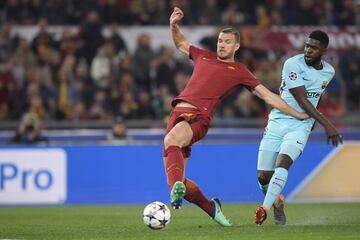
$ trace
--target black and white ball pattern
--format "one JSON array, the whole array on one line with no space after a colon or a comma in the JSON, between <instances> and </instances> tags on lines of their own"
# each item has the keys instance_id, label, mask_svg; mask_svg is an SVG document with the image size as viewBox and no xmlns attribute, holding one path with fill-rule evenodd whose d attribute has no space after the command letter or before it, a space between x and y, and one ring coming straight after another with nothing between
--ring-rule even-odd
<instances>
[{"instance_id":1,"label":"black and white ball pattern","mask_svg":"<svg viewBox=\"0 0 360 240\"><path fill-rule=\"evenodd\" d=\"M146 206L143 212L143 216L144 224L150 228L153 229L162 229L167 226L170 222L171 214L169 209L164 203L157 201L151 203Z\"/></svg>"}]
</instances>

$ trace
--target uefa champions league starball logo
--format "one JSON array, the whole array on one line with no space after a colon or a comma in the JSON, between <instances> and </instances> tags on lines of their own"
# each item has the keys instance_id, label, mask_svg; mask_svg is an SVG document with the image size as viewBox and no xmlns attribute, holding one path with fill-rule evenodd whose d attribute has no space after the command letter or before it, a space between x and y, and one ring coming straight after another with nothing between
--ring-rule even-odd
<instances>
[{"instance_id":1,"label":"uefa champions league starball logo","mask_svg":"<svg viewBox=\"0 0 360 240\"><path fill-rule=\"evenodd\" d=\"M297 79L297 73L293 72L290 72L289 75L289 79L294 81L295 80Z\"/></svg>"}]
</instances>

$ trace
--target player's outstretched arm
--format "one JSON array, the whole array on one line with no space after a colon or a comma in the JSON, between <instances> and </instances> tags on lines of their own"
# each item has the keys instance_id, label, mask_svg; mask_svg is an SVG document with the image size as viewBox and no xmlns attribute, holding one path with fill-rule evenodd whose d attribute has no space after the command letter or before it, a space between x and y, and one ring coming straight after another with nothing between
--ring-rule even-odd
<instances>
[{"instance_id":1,"label":"player's outstretched arm","mask_svg":"<svg viewBox=\"0 0 360 240\"><path fill-rule=\"evenodd\" d=\"M283 99L281 99L279 95L275 94L269 90L264 86L261 83L254 88L253 93L257 96L262 99L268 104L280 110L280 111L284 112L301 120L307 119L310 117L305 113L301 113L297 111L286 103Z\"/></svg>"},{"instance_id":2,"label":"player's outstretched arm","mask_svg":"<svg viewBox=\"0 0 360 240\"><path fill-rule=\"evenodd\" d=\"M300 106L304 109L306 113L317 120L324 128L326 132L327 136L328 144L331 140L331 143L335 146L336 146L340 143L342 143L342 139L341 136L336 129L333 124L316 109L307 98L306 94L306 90L304 86L294 88L290 89L290 91Z\"/></svg>"},{"instance_id":3,"label":"player's outstretched arm","mask_svg":"<svg viewBox=\"0 0 360 240\"><path fill-rule=\"evenodd\" d=\"M173 12L170 17L169 22L170 20L170 27L172 35L173 40L176 47L179 51L188 56L189 56L189 52L190 44L184 35L181 31L178 25L178 23L184 16L183 12L180 8L176 7L175 7Z\"/></svg>"}]
</instances>

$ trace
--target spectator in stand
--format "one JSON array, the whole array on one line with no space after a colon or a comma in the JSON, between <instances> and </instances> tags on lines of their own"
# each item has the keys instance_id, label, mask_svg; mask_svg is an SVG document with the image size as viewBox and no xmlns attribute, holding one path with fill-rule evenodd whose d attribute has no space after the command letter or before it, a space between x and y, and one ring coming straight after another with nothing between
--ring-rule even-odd
<instances>
[{"instance_id":1,"label":"spectator in stand","mask_svg":"<svg viewBox=\"0 0 360 240\"><path fill-rule=\"evenodd\" d=\"M136 67L138 66L135 66L131 55L129 54L124 54L123 56L119 56L121 57L117 60L119 61L118 66L114 75L114 81L112 82L116 83L120 82L120 78L121 79L123 75L128 73L132 75L132 76L136 75L133 73L136 71Z\"/></svg>"},{"instance_id":2,"label":"spectator in stand","mask_svg":"<svg viewBox=\"0 0 360 240\"><path fill-rule=\"evenodd\" d=\"M44 8L42 15L45 17L49 24L54 25L59 25L67 23L67 6L66 1L60 0L48 0L43 2ZM57 14L60 12L65 12L61 14Z\"/></svg>"},{"instance_id":3,"label":"spectator in stand","mask_svg":"<svg viewBox=\"0 0 360 240\"><path fill-rule=\"evenodd\" d=\"M252 93L246 90L242 90L237 96L237 97L235 101L235 115L238 117L257 117L262 116L264 110L263 109L253 96Z\"/></svg>"},{"instance_id":4,"label":"spectator in stand","mask_svg":"<svg viewBox=\"0 0 360 240\"><path fill-rule=\"evenodd\" d=\"M255 69L254 74L258 79L262 79L262 84L268 88L270 90L275 93L278 93L278 89L280 85L280 81L279 77L281 73L280 64L279 65L277 61L272 61L264 58L264 59L259 60L258 66L256 70Z\"/></svg>"},{"instance_id":5,"label":"spectator in stand","mask_svg":"<svg viewBox=\"0 0 360 240\"><path fill-rule=\"evenodd\" d=\"M156 88L161 85L163 84L167 84L168 85L170 90L173 92L175 91L174 81L174 77L175 73L179 70L180 66L174 55L174 52L172 48L165 46L161 46L160 49L159 56L158 56L151 62L150 67L150 74L151 88Z\"/></svg>"},{"instance_id":6,"label":"spectator in stand","mask_svg":"<svg viewBox=\"0 0 360 240\"><path fill-rule=\"evenodd\" d=\"M4 105L8 106L8 112L7 117L11 118L17 114L16 112L17 110L16 106L18 99L19 95L20 87L17 82L11 66L11 63L7 60L1 60L0 58L0 106Z\"/></svg>"},{"instance_id":7,"label":"spectator in stand","mask_svg":"<svg viewBox=\"0 0 360 240\"><path fill-rule=\"evenodd\" d=\"M27 113L23 115L23 116L18 129L15 134L10 140L10 143L23 144L31 144L48 143L48 138L41 133L42 129L41 128L41 123L35 113Z\"/></svg>"},{"instance_id":8,"label":"spectator in stand","mask_svg":"<svg viewBox=\"0 0 360 240\"><path fill-rule=\"evenodd\" d=\"M154 97L153 104L155 106L157 117L163 119L166 124L167 122L168 116L172 108L171 104L172 98L173 100L174 95L171 94L169 89L167 85L161 85L158 87L158 91L156 96Z\"/></svg>"},{"instance_id":9,"label":"spectator in stand","mask_svg":"<svg viewBox=\"0 0 360 240\"><path fill-rule=\"evenodd\" d=\"M174 83L176 88L174 89L177 90L173 92L174 95L178 95L185 87L189 80L191 76L182 71L179 71L175 74L174 79Z\"/></svg>"},{"instance_id":10,"label":"spectator in stand","mask_svg":"<svg viewBox=\"0 0 360 240\"><path fill-rule=\"evenodd\" d=\"M264 5L258 5L256 8L255 15L256 13L256 23L255 21L256 26L260 27L261 28L266 28L270 25L271 21L271 20L268 14L267 10Z\"/></svg>"},{"instance_id":11,"label":"spectator in stand","mask_svg":"<svg viewBox=\"0 0 360 240\"><path fill-rule=\"evenodd\" d=\"M223 127L232 126L233 124L233 123L237 122L237 119L235 113L234 106L230 105L226 105L222 110L221 118L219 127Z\"/></svg>"},{"instance_id":12,"label":"spectator in stand","mask_svg":"<svg viewBox=\"0 0 360 240\"><path fill-rule=\"evenodd\" d=\"M113 114L115 115L119 115L121 111L120 106L123 100L122 99L125 94L129 92L130 93L135 94L133 93L137 92L137 87L135 83L133 75L129 72L125 72L117 82L114 82L110 91L110 106Z\"/></svg>"},{"instance_id":13,"label":"spectator in stand","mask_svg":"<svg viewBox=\"0 0 360 240\"><path fill-rule=\"evenodd\" d=\"M359 0L355 0L354 4L355 6L355 24L356 26L360 26L360 2Z\"/></svg>"},{"instance_id":14,"label":"spectator in stand","mask_svg":"<svg viewBox=\"0 0 360 240\"><path fill-rule=\"evenodd\" d=\"M98 120L106 120L110 118L109 108L110 110L109 102L106 92L103 90L96 90L94 94L94 100L90 108L89 112L93 119Z\"/></svg>"},{"instance_id":15,"label":"spectator in stand","mask_svg":"<svg viewBox=\"0 0 360 240\"><path fill-rule=\"evenodd\" d=\"M79 30L78 37L80 40L79 45L80 43L80 57L84 57L87 61L89 63L91 63L91 61L95 55L97 51L98 48L102 45L104 41L101 30L102 26L98 13L94 10L90 10L92 11L87 12L85 22L80 26Z\"/></svg>"},{"instance_id":16,"label":"spectator in stand","mask_svg":"<svg viewBox=\"0 0 360 240\"><path fill-rule=\"evenodd\" d=\"M270 13L270 25L273 26L279 26L284 25L284 21L279 11L275 10L272 10Z\"/></svg>"},{"instance_id":17,"label":"spectator in stand","mask_svg":"<svg viewBox=\"0 0 360 240\"><path fill-rule=\"evenodd\" d=\"M135 119L139 118L139 104L136 100L136 98L135 93L131 92L127 92L123 94L121 98L121 102L119 108L120 108L119 111L120 115L124 117L124 119Z\"/></svg>"},{"instance_id":18,"label":"spectator in stand","mask_svg":"<svg viewBox=\"0 0 360 240\"><path fill-rule=\"evenodd\" d=\"M299 1L298 2L298 6L291 11L293 12L289 15L287 20L288 24L295 25L307 26L308 25L314 26L319 24L319 19L321 19L321 16L319 15L319 11L316 10L316 5L314 0L301 0Z\"/></svg>"},{"instance_id":19,"label":"spectator in stand","mask_svg":"<svg viewBox=\"0 0 360 240\"><path fill-rule=\"evenodd\" d=\"M270 20L270 25L281 26L279 25L284 25L287 14L288 10L289 11L285 6L285 0L268 0L270 1L266 1L266 9L268 9Z\"/></svg>"},{"instance_id":20,"label":"spectator in stand","mask_svg":"<svg viewBox=\"0 0 360 240\"><path fill-rule=\"evenodd\" d=\"M85 103L82 101L80 100L76 102L73 107L72 110L71 114L70 114L68 119L74 122L88 120L93 120L96 118L89 113L88 112Z\"/></svg>"},{"instance_id":21,"label":"spectator in stand","mask_svg":"<svg viewBox=\"0 0 360 240\"><path fill-rule=\"evenodd\" d=\"M44 120L47 116L47 112L43 102L43 100L40 95L36 95L30 99L29 111L30 113L34 113L40 120Z\"/></svg>"},{"instance_id":22,"label":"spectator in stand","mask_svg":"<svg viewBox=\"0 0 360 240\"><path fill-rule=\"evenodd\" d=\"M220 30L221 29L215 28L213 32L209 35L204 36L200 41L200 44L206 49L210 51L216 51L217 46L216 45L218 34Z\"/></svg>"},{"instance_id":23,"label":"spectator in stand","mask_svg":"<svg viewBox=\"0 0 360 240\"><path fill-rule=\"evenodd\" d=\"M75 74L75 86L76 90L75 92L76 96L75 97L76 101L80 101L84 103L85 107L85 109L88 109L93 100L93 93L95 88L92 80L90 76L89 75L89 68L87 64L85 59L80 59L76 67Z\"/></svg>"},{"instance_id":24,"label":"spectator in stand","mask_svg":"<svg viewBox=\"0 0 360 240\"><path fill-rule=\"evenodd\" d=\"M330 0L325 0L323 3L322 7L321 16L322 16L319 22L320 25L326 25L330 26L335 24L334 23L336 22L334 11L334 5L332 1Z\"/></svg>"},{"instance_id":25,"label":"spectator in stand","mask_svg":"<svg viewBox=\"0 0 360 240\"><path fill-rule=\"evenodd\" d=\"M22 15L23 17L22 22L25 24L33 25L37 23L40 19L43 13L43 1L41 0L31 0L24 4L26 4L23 8Z\"/></svg>"},{"instance_id":26,"label":"spectator in stand","mask_svg":"<svg viewBox=\"0 0 360 240\"><path fill-rule=\"evenodd\" d=\"M56 91L57 91L56 97L56 101L58 104L59 115L57 116L61 119L67 119L72 111L72 107L74 103L75 88L73 80L69 73L63 68L58 71Z\"/></svg>"},{"instance_id":27,"label":"spectator in stand","mask_svg":"<svg viewBox=\"0 0 360 240\"><path fill-rule=\"evenodd\" d=\"M319 112L320 112L327 118L332 122L334 122L334 126L337 128L344 128L344 124L345 110L339 103L330 96L326 90L325 90L322 95L319 107Z\"/></svg>"},{"instance_id":28,"label":"spectator in stand","mask_svg":"<svg viewBox=\"0 0 360 240\"><path fill-rule=\"evenodd\" d=\"M155 110L153 106L152 105L151 97L148 91L144 90L140 90L140 91L138 94L138 101L139 105L138 106L138 118L141 119L154 119L156 116Z\"/></svg>"},{"instance_id":29,"label":"spectator in stand","mask_svg":"<svg viewBox=\"0 0 360 240\"><path fill-rule=\"evenodd\" d=\"M168 2L170 2L170 8L168 9L173 9L174 7L178 7L182 9L187 12L187 17L183 19L183 22L181 22L185 25L196 25L198 21L198 19L196 15L196 10L204 6L203 4L199 5L200 7L193 9L194 3L196 1L186 0L173 0ZM168 20L167 22L166 26L168 24Z\"/></svg>"},{"instance_id":30,"label":"spectator in stand","mask_svg":"<svg viewBox=\"0 0 360 240\"><path fill-rule=\"evenodd\" d=\"M22 17L21 15L22 11L22 7L20 1L21 0L8 0L6 4L5 12L7 19L10 23L21 23L22 21Z\"/></svg>"},{"instance_id":31,"label":"spectator in stand","mask_svg":"<svg viewBox=\"0 0 360 240\"><path fill-rule=\"evenodd\" d=\"M75 36L72 34L71 30L68 26L64 26L61 38L58 43L59 46L58 47L60 51L62 56L64 57L68 55L76 55L77 51L76 40Z\"/></svg>"},{"instance_id":32,"label":"spectator in stand","mask_svg":"<svg viewBox=\"0 0 360 240\"><path fill-rule=\"evenodd\" d=\"M345 1L341 1L341 5L340 9L341 9L337 17L336 24L337 25L341 27L348 25L354 25L355 23L355 8L353 0L343 0Z\"/></svg>"},{"instance_id":33,"label":"spectator in stand","mask_svg":"<svg viewBox=\"0 0 360 240\"><path fill-rule=\"evenodd\" d=\"M110 135L108 135L107 140L108 143L115 144L127 144L131 143L131 138L128 136L127 131L127 127L124 120L121 116L116 116L112 125L112 129Z\"/></svg>"},{"instance_id":34,"label":"spectator in stand","mask_svg":"<svg viewBox=\"0 0 360 240\"><path fill-rule=\"evenodd\" d=\"M151 39L149 35L145 33L143 33L138 37L137 42L137 46L134 55L134 63L136 67L136 71L134 73L136 78L136 82L142 87L148 89L149 89L149 76L150 64L151 60L155 57L155 53L152 47L151 43Z\"/></svg>"},{"instance_id":35,"label":"spectator in stand","mask_svg":"<svg viewBox=\"0 0 360 240\"><path fill-rule=\"evenodd\" d=\"M115 55L114 47L112 43L108 40L104 45L99 48L97 54L94 58L92 62L90 71L92 79L94 80L94 84L96 88L100 89L107 90L110 88L112 81L112 77L114 73L115 72L116 72L115 66L117 59Z\"/></svg>"},{"instance_id":36,"label":"spectator in stand","mask_svg":"<svg viewBox=\"0 0 360 240\"><path fill-rule=\"evenodd\" d=\"M107 0L105 1L99 1L99 6L102 19L105 24L109 24L111 23L118 22L119 20L120 13L118 8L117 5L117 0Z\"/></svg>"},{"instance_id":37,"label":"spectator in stand","mask_svg":"<svg viewBox=\"0 0 360 240\"><path fill-rule=\"evenodd\" d=\"M34 38L31 45L32 49L38 57L39 56L43 56L48 48L52 48L55 46L55 42L52 36L48 31L48 24L46 19L45 18L41 18L38 24L39 28L39 32L38 33Z\"/></svg>"},{"instance_id":38,"label":"spectator in stand","mask_svg":"<svg viewBox=\"0 0 360 240\"><path fill-rule=\"evenodd\" d=\"M150 23L151 17L144 9L144 6L142 0L133 0L129 1L129 8L122 12L121 17L121 23L128 25L147 25Z\"/></svg>"},{"instance_id":39,"label":"spectator in stand","mask_svg":"<svg viewBox=\"0 0 360 240\"><path fill-rule=\"evenodd\" d=\"M348 102L348 108L354 110L358 110L360 107L360 98L359 94L360 90L360 53L351 47L347 47L349 48L345 51L340 52L339 57L339 64L341 71L342 76L346 85L346 90Z\"/></svg>"},{"instance_id":40,"label":"spectator in stand","mask_svg":"<svg viewBox=\"0 0 360 240\"><path fill-rule=\"evenodd\" d=\"M127 54L128 52L127 46L122 36L121 36L119 27L116 23L112 23L110 26L110 36L108 39L113 45L115 52L115 54L121 54L119 55Z\"/></svg>"},{"instance_id":41,"label":"spectator in stand","mask_svg":"<svg viewBox=\"0 0 360 240\"><path fill-rule=\"evenodd\" d=\"M245 15L242 11L242 10L237 8L237 6L235 2L231 2L222 14L221 16L222 20L222 25L225 25L238 26L244 23L245 23Z\"/></svg>"},{"instance_id":42,"label":"spectator in stand","mask_svg":"<svg viewBox=\"0 0 360 240\"><path fill-rule=\"evenodd\" d=\"M19 43L15 51L14 56L18 69L18 73L16 74L18 77L17 79L20 86L24 85L25 77L25 72L29 69L34 68L37 64L37 59L35 55L30 48L29 45L28 41L24 38L19 38Z\"/></svg>"},{"instance_id":43,"label":"spectator in stand","mask_svg":"<svg viewBox=\"0 0 360 240\"><path fill-rule=\"evenodd\" d=\"M205 2L205 6L201 8L200 9L198 12L198 23L202 25L216 25L220 23L221 21L221 13L218 7L218 0L206 0Z\"/></svg>"},{"instance_id":44,"label":"spectator in stand","mask_svg":"<svg viewBox=\"0 0 360 240\"><path fill-rule=\"evenodd\" d=\"M156 2L156 13L155 13L152 15L153 21L152 21L154 25L167 25L168 19L168 17L167 0L148 0L152 2Z\"/></svg>"},{"instance_id":45,"label":"spectator in stand","mask_svg":"<svg viewBox=\"0 0 360 240\"><path fill-rule=\"evenodd\" d=\"M10 119L9 109L8 105L7 105L4 103L0 103L0 120L5 121Z\"/></svg>"},{"instance_id":46,"label":"spectator in stand","mask_svg":"<svg viewBox=\"0 0 360 240\"><path fill-rule=\"evenodd\" d=\"M2 25L0 25L0 58L5 59L3 58L7 58L9 59L13 53L17 45L18 45L19 39L16 35L16 37L11 36L12 27L10 23L5 23Z\"/></svg>"}]
</instances>

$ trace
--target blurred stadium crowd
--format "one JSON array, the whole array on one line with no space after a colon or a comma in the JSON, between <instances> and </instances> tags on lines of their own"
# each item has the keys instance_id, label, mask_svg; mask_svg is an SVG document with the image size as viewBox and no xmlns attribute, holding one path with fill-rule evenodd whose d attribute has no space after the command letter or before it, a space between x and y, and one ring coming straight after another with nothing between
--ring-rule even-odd
<instances>
[{"instance_id":1,"label":"blurred stadium crowd","mask_svg":"<svg viewBox=\"0 0 360 240\"><path fill-rule=\"evenodd\" d=\"M0 2L1 16L2 20L6 20L12 23L29 25L37 23L41 17L45 17L50 25L78 24L82 23L88 11L95 10L99 15L101 22L105 24L109 24L115 22L126 25L167 25L170 10L175 6L182 8L186 13L186 19L184 19L184 24L206 25L229 24L269 25L273 24L282 25L333 25L342 26L359 24L360 19L359 12L359 0L353 0L241 0L125 0L5 0Z\"/></svg>"},{"instance_id":2,"label":"blurred stadium crowd","mask_svg":"<svg viewBox=\"0 0 360 240\"><path fill-rule=\"evenodd\" d=\"M150 36L145 33L138 37L135 51L130 52L122 35L121 26L146 25L167 25L169 14L173 6L180 6L185 12L184 25L231 25L236 26L251 25L259 27L266 27L276 25L293 25L360 26L360 1L350 0L338 1L332 0L251 0L202 0L80 0L7 0L0 2L0 120L18 120L26 112L35 113L41 120L67 120L71 121L112 119L115 115L127 119L165 119L170 110L170 103L173 97L181 91L191 75L192 65L189 60L175 55L173 46L163 46L158 49L152 47ZM344 52L339 54L339 60L336 66L338 73L330 94L326 96L321 110L328 115L336 118L344 116L345 112L359 110L360 70L360 52L349 53ZM275 92L280 84L281 66L286 52L277 51L274 57L269 57L269 52L243 47L237 54L237 59L246 64L265 85ZM233 94L218 109L216 115L222 118L255 117L266 117L267 111L266 106L245 89ZM10 34L14 25L38 25L38 31L35 37L30 41L22 37ZM56 40L48 31L48 25L62 26L62 37ZM213 48L216 43L214 36L207 36L201 42L203 47ZM341 87L347 89L346 106L337 103ZM109 27L111 33L107 38L102 35L103 26ZM79 29L74 35L67 25L79 25Z\"/></svg>"}]
</instances>

